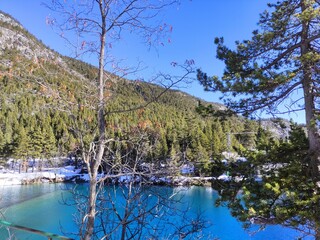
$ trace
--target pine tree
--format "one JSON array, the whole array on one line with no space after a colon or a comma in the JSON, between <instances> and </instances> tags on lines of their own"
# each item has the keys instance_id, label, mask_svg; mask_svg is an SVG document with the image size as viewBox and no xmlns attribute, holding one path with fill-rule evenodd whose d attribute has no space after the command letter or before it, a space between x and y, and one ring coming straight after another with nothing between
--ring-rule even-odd
<instances>
[{"instance_id":1,"label":"pine tree","mask_svg":"<svg viewBox=\"0 0 320 240\"><path fill-rule=\"evenodd\" d=\"M22 166L24 171L27 172L28 166L28 162L27 162L29 155L30 140L28 137L26 132L24 128L20 125L14 137L14 144L13 142L14 150L14 156L22 161ZM19 166L19 174L21 169Z\"/></svg>"},{"instance_id":2,"label":"pine tree","mask_svg":"<svg viewBox=\"0 0 320 240\"><path fill-rule=\"evenodd\" d=\"M55 136L54 135L53 130L50 125L48 125L48 124L44 126L42 131L44 135L44 139L42 147L42 152L44 157L48 160L52 157L57 153L56 142Z\"/></svg>"},{"instance_id":3,"label":"pine tree","mask_svg":"<svg viewBox=\"0 0 320 240\"><path fill-rule=\"evenodd\" d=\"M246 222L250 219L256 218L265 224L276 223L298 228L302 226L308 228L316 238L320 240L319 201L320 160L319 89L320 84L319 68L320 50L319 46L320 2L315 0L283 0L269 5L272 11L265 11L260 17L259 25L260 29L254 31L251 39L236 43L236 49L232 50L225 46L223 38L218 38L214 41L217 45L217 57L227 65L222 77L209 77L198 69L198 79L207 91L220 91L224 94L227 106L231 109L246 116L263 110L274 114L304 110L308 140L307 149L303 149L307 144L301 142L303 136L299 139L302 149L293 137L288 143L284 141L277 144L271 141L269 146L267 136L264 137L265 143L258 143L259 148L263 147L267 150L267 154L258 153L257 156L251 158L251 163L242 165L240 171L239 166L233 166L234 173L239 172L248 179L238 183L234 182L226 184L230 187L229 196L224 194L221 200L228 202L233 215ZM269 167L270 161L279 164L277 169L264 173L262 182L255 182L253 176L255 171L267 164ZM235 194L239 190L243 191L243 199L236 199ZM287 100L291 99L289 109L282 110L282 105L288 107ZM301 131L297 134L294 128L292 135L301 136ZM241 205L244 201L248 205ZM261 130L260 137L264 134Z\"/></svg>"},{"instance_id":4,"label":"pine tree","mask_svg":"<svg viewBox=\"0 0 320 240\"><path fill-rule=\"evenodd\" d=\"M41 130L41 126L37 126L33 132L31 134L31 152L30 157L31 155L34 160L37 159L38 159L39 163L39 170L41 171L42 168L43 152L44 137L42 132Z\"/></svg>"},{"instance_id":5,"label":"pine tree","mask_svg":"<svg viewBox=\"0 0 320 240\"><path fill-rule=\"evenodd\" d=\"M250 227L252 223L259 224L263 227L269 224L282 224L306 233L307 232L318 240L318 227L320 226L319 215L319 205L320 195L315 193L317 189L317 183L312 182L304 172L308 166L305 162L300 161L308 156L308 142L304 130L299 126L292 124L289 139L281 141L277 144L271 143L268 154L254 153L248 156L250 162L231 166L227 168L231 175L242 174L246 179L240 182L231 181L227 183L223 183L220 189L216 184L218 191L225 190L222 194L219 201L226 201L233 215L244 223L246 227ZM243 197L229 201L240 189ZM258 169L263 181L255 181L255 175ZM252 168L252 163L254 163L255 168Z\"/></svg>"},{"instance_id":6,"label":"pine tree","mask_svg":"<svg viewBox=\"0 0 320 240\"><path fill-rule=\"evenodd\" d=\"M0 153L4 153L3 152L3 149L5 145L5 140L4 135L0 127ZM1 155L3 154L0 154Z\"/></svg>"},{"instance_id":7,"label":"pine tree","mask_svg":"<svg viewBox=\"0 0 320 240\"><path fill-rule=\"evenodd\" d=\"M243 132L240 135L240 141L243 146L247 149L255 149L256 138L257 132L257 126L256 122L252 121L253 120L246 119L244 124L244 128Z\"/></svg>"},{"instance_id":8,"label":"pine tree","mask_svg":"<svg viewBox=\"0 0 320 240\"><path fill-rule=\"evenodd\" d=\"M211 143L212 153L213 158L219 158L219 157L224 150L226 150L226 146L227 144L225 135L222 130L221 124L219 122L215 124L212 130L213 132Z\"/></svg>"},{"instance_id":9,"label":"pine tree","mask_svg":"<svg viewBox=\"0 0 320 240\"><path fill-rule=\"evenodd\" d=\"M217 57L226 63L226 68L222 78L214 77L210 78L198 69L198 79L207 91L222 91L225 96L239 96L236 100L227 97L226 104L232 109L246 115L261 110L277 114L283 112L279 107L289 98L295 99L289 111L305 110L309 145L309 173L311 177L320 180L320 155L319 112L319 63L320 56L319 43L320 35L318 29L320 22L320 5L318 0L285 0L269 5L273 12L266 11L261 15L259 23L260 29L253 32L253 38L240 42L236 42L237 50L231 50L224 45L223 38L218 38L214 41L217 45ZM296 91L302 93L297 98Z\"/></svg>"},{"instance_id":10,"label":"pine tree","mask_svg":"<svg viewBox=\"0 0 320 240\"><path fill-rule=\"evenodd\" d=\"M261 123L258 128L257 135L257 143L256 141L257 148L258 150L262 150L267 152L269 151L272 144L270 143L275 141L274 140L274 139L271 132L268 129L266 130L262 128Z\"/></svg>"}]
</instances>

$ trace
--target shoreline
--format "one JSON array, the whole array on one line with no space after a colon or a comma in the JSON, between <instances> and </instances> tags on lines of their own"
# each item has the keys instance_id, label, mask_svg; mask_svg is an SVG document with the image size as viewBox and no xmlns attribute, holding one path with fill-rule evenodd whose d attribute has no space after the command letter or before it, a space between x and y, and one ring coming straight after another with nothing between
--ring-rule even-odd
<instances>
[{"instance_id":1,"label":"shoreline","mask_svg":"<svg viewBox=\"0 0 320 240\"><path fill-rule=\"evenodd\" d=\"M23 185L33 184L50 183L74 183L89 182L89 175L85 173L80 173L80 169L76 169L72 166L66 166L61 168L47 169L43 171L39 172L17 173L19 172L11 171L0 172L0 186ZM153 176L148 179L147 182L154 185L182 186L211 186L211 181L215 179L214 177L195 177L180 175L182 176L173 176L159 177ZM115 184L125 184L133 181L136 183L140 183L139 179L133 177L128 175L117 176L101 174L99 177L104 177L109 182Z\"/></svg>"}]
</instances>

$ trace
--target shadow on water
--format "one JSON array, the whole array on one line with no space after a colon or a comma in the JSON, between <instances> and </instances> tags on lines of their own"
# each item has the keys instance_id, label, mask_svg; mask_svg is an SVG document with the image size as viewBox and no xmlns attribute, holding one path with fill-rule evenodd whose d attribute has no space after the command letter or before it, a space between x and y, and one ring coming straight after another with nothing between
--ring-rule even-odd
<instances>
[{"instance_id":1,"label":"shadow on water","mask_svg":"<svg viewBox=\"0 0 320 240\"><path fill-rule=\"evenodd\" d=\"M64 195L65 184L39 184L34 185L26 185L2 187L1 190L1 206L3 206L0 211L2 219L14 224L42 231L61 235L65 235L65 231L60 227L62 226L69 231L69 229L75 229L76 226L73 224L72 217L74 210L73 208L68 208L61 203L62 195ZM30 239L30 240L47 239L45 237L17 229L10 229L9 232L7 227L0 227L0 239L21 239L25 240Z\"/></svg>"},{"instance_id":2,"label":"shadow on water","mask_svg":"<svg viewBox=\"0 0 320 240\"><path fill-rule=\"evenodd\" d=\"M6 208L14 205L17 204L42 196L62 189L63 185L64 184L58 184L42 183L44 184L23 185L1 186L0 189L0 209Z\"/></svg>"}]
</instances>

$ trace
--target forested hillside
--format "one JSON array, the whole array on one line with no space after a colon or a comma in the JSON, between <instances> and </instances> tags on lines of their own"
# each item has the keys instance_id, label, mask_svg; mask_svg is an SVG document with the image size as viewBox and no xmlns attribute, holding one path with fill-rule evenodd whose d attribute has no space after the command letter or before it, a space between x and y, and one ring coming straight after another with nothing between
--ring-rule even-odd
<instances>
[{"instance_id":1,"label":"forested hillside","mask_svg":"<svg viewBox=\"0 0 320 240\"><path fill-rule=\"evenodd\" d=\"M95 91L94 83L97 73L97 68L77 60L62 56L46 47L8 15L0 12L0 86L1 90L0 101L0 152L3 160L9 157L24 160L31 158L47 158L78 153L79 141L87 141L79 138L79 130L93 135L96 131L96 118L93 107L95 99L89 99L90 92ZM126 80L113 75L107 82L108 89L105 94L109 100L106 107L107 133L109 138L127 139L139 133L143 133L146 137L145 141L149 142L153 147L147 151L146 160L160 162L170 160L178 165L187 162L197 163L202 171L209 170L210 159L221 159L221 153L229 148L238 151L255 148L257 143L256 134L231 134L231 147L227 143L228 133L255 132L263 133L256 122L235 116L220 117L209 114L199 114L198 107L209 104L179 91L169 90L159 98L155 99L164 89L156 85L140 82ZM112 145L111 148L120 148L120 152L126 152L129 147ZM222 107L217 104L211 104L214 111Z\"/></svg>"}]
</instances>

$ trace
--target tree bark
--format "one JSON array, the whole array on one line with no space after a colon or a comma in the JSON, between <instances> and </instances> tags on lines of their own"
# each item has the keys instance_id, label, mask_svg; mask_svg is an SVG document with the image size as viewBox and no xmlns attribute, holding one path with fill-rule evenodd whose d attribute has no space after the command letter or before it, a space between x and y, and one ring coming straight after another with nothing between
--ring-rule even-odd
<instances>
[{"instance_id":1,"label":"tree bark","mask_svg":"<svg viewBox=\"0 0 320 240\"><path fill-rule=\"evenodd\" d=\"M85 240L90 240L92 237L94 231L94 227L96 211L96 188L97 182L96 178L93 178L93 176L90 180L89 195L88 206L87 221L86 225L86 229L84 237Z\"/></svg>"},{"instance_id":2,"label":"tree bark","mask_svg":"<svg viewBox=\"0 0 320 240\"><path fill-rule=\"evenodd\" d=\"M320 227L318 227L315 231L315 240L320 240Z\"/></svg>"},{"instance_id":3,"label":"tree bark","mask_svg":"<svg viewBox=\"0 0 320 240\"><path fill-rule=\"evenodd\" d=\"M126 230L127 226L128 225L124 224L122 226L121 236L121 240L125 240L126 234Z\"/></svg>"},{"instance_id":4,"label":"tree bark","mask_svg":"<svg viewBox=\"0 0 320 240\"><path fill-rule=\"evenodd\" d=\"M88 169L90 180L89 194L88 207L87 221L85 235L84 239L89 240L92 238L94 231L94 227L96 215L96 202L98 182L97 177L99 167L101 164L105 148L105 138L106 140L105 131L106 126L105 119L105 107L104 90L105 86L104 73L105 43L106 45L106 15L102 0L99 0L99 6L101 17L101 32L99 58L98 88L99 93L99 97L97 109L97 113L99 134L98 149L97 154L93 158L89 160L91 166Z\"/></svg>"},{"instance_id":5,"label":"tree bark","mask_svg":"<svg viewBox=\"0 0 320 240\"><path fill-rule=\"evenodd\" d=\"M308 28L308 21L302 20L301 42L301 46L300 48L302 60L301 61L302 65L303 77L302 82L304 95L305 105L306 124L308 136L309 145L310 167L310 173L312 178L319 180L320 154L320 140L318 128L316 124L317 118L315 111L315 106L314 85L312 77L312 67L308 60L304 60L303 57L311 51L308 41L307 42L309 29ZM304 12L306 9L305 1L301 1L301 12Z\"/></svg>"}]
</instances>

